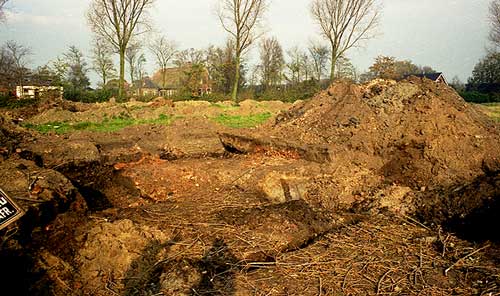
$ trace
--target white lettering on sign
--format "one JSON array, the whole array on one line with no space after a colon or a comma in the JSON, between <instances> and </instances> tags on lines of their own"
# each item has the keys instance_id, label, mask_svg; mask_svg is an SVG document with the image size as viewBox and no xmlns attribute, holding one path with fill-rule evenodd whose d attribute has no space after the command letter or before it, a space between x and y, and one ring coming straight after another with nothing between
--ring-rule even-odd
<instances>
[{"instance_id":1,"label":"white lettering on sign","mask_svg":"<svg viewBox=\"0 0 500 296\"><path fill-rule=\"evenodd\" d=\"M2 206L6 204L7 204L7 200L3 197L0 196L0 206Z\"/></svg>"},{"instance_id":2,"label":"white lettering on sign","mask_svg":"<svg viewBox=\"0 0 500 296\"><path fill-rule=\"evenodd\" d=\"M0 218L2 218L2 219L7 217L12 214L13 214L9 208L5 207L0 209Z\"/></svg>"}]
</instances>

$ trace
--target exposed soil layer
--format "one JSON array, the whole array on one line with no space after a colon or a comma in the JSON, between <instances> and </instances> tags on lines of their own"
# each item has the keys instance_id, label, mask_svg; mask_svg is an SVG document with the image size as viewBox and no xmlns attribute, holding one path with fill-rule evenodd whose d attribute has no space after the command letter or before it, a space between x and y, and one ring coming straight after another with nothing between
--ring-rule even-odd
<instances>
[{"instance_id":1,"label":"exposed soil layer","mask_svg":"<svg viewBox=\"0 0 500 296\"><path fill-rule=\"evenodd\" d=\"M494 226L498 224L500 155L499 127L473 106L468 105L450 88L427 81L411 80L401 82L377 81L364 85L337 83L310 100L288 106L281 103L244 101L239 108L225 102L214 104L203 102L174 103L159 99L149 104L134 102L123 104L85 104L65 102L45 102L37 108L5 112L0 119L0 186L28 212L20 221L0 233L0 258L5 265L0 276L0 284L18 291L20 295L495 295L500 294L500 235ZM147 124L133 126L114 132L77 131L69 134L41 134L21 128L19 119L36 124L55 122L93 122L125 113L134 119L157 118L161 114L182 116L169 125ZM270 112L277 116L258 129L235 130L216 123L209 119L220 114L246 115Z\"/></svg>"},{"instance_id":2,"label":"exposed soil layer","mask_svg":"<svg viewBox=\"0 0 500 296\"><path fill-rule=\"evenodd\" d=\"M468 104L450 87L417 78L397 83L392 81L374 81L365 85L357 85L346 83L337 83L311 100L296 105L289 110L278 115L274 124L263 129L264 133L278 139L285 139L305 144L328 146L334 163L346 161L357 162L368 168L375 170L387 180L417 189L423 186L450 185L457 181L472 180L482 173L481 166L484 159L497 159L500 152L498 125L475 107Z\"/></svg>"}]
</instances>

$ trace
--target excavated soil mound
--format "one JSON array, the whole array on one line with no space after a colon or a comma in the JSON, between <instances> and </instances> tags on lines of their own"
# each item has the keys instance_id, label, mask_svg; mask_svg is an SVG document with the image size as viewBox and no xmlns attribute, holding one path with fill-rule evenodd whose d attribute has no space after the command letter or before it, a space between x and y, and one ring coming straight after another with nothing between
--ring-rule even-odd
<instances>
[{"instance_id":1,"label":"excavated soil mound","mask_svg":"<svg viewBox=\"0 0 500 296\"><path fill-rule=\"evenodd\" d=\"M414 78L401 82L377 80L364 85L356 85L343 82L334 83L328 90L320 93L315 98L294 106L290 110L279 115L272 127L271 136L295 141L311 145L328 145L333 162L341 163L352 162L378 172L388 182L419 189L423 187L444 186L453 184L457 181L471 180L482 174L481 166L484 160L498 159L500 155L500 141L498 125L474 107L468 104L450 87L425 80Z\"/></svg>"},{"instance_id":2,"label":"excavated soil mound","mask_svg":"<svg viewBox=\"0 0 500 296\"><path fill-rule=\"evenodd\" d=\"M19 145L24 139L29 138L29 134L22 129L16 126L9 117L0 114L0 161L7 159L9 155L13 153Z\"/></svg>"}]
</instances>

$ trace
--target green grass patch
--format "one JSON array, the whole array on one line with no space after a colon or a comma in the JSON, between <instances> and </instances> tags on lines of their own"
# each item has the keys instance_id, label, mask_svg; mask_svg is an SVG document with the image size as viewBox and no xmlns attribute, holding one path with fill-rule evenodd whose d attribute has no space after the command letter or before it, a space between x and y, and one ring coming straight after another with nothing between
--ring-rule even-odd
<instances>
[{"instance_id":1,"label":"green grass patch","mask_svg":"<svg viewBox=\"0 0 500 296\"><path fill-rule=\"evenodd\" d=\"M218 123L229 127L236 128L248 128L255 127L265 122L271 118L272 114L268 112L264 113L245 116L232 116L224 114L220 114L220 115L211 119Z\"/></svg>"},{"instance_id":2,"label":"green grass patch","mask_svg":"<svg viewBox=\"0 0 500 296\"><path fill-rule=\"evenodd\" d=\"M217 103L213 103L212 102L211 107L213 107L224 110L225 111L232 110L236 110L240 108L239 106L235 105L225 105Z\"/></svg>"},{"instance_id":3,"label":"green grass patch","mask_svg":"<svg viewBox=\"0 0 500 296\"><path fill-rule=\"evenodd\" d=\"M500 122L500 103L487 103L482 105L487 108L487 113L490 117L496 121Z\"/></svg>"},{"instance_id":4,"label":"green grass patch","mask_svg":"<svg viewBox=\"0 0 500 296\"><path fill-rule=\"evenodd\" d=\"M55 122L37 125L31 124L26 124L23 126L45 134L50 132L54 132L58 134L63 134L76 131L112 132L119 131L129 126L151 124L169 125L175 119L171 116L161 114L157 119L139 120L123 117L118 117L107 119L97 123L93 122L81 122L77 123Z\"/></svg>"}]
</instances>

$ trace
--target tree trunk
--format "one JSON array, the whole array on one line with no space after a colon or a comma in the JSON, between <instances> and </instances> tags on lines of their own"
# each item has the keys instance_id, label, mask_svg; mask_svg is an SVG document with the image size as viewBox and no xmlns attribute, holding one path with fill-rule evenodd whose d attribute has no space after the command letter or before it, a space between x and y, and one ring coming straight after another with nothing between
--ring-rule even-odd
<instances>
[{"instance_id":1,"label":"tree trunk","mask_svg":"<svg viewBox=\"0 0 500 296\"><path fill-rule=\"evenodd\" d=\"M337 60L338 58L338 47L336 46L335 39L330 39L331 51L331 65L330 82L331 84L334 80L336 75L335 73Z\"/></svg>"},{"instance_id":2,"label":"tree trunk","mask_svg":"<svg viewBox=\"0 0 500 296\"><path fill-rule=\"evenodd\" d=\"M166 68L162 68L162 88L166 88Z\"/></svg>"},{"instance_id":3,"label":"tree trunk","mask_svg":"<svg viewBox=\"0 0 500 296\"><path fill-rule=\"evenodd\" d=\"M120 53L120 69L119 86L118 95L119 99L123 99L124 95L125 75L125 49L121 49L119 55Z\"/></svg>"},{"instance_id":4,"label":"tree trunk","mask_svg":"<svg viewBox=\"0 0 500 296\"><path fill-rule=\"evenodd\" d=\"M335 78L335 74L337 58L335 53L332 53L331 66L330 82L333 82Z\"/></svg>"},{"instance_id":5,"label":"tree trunk","mask_svg":"<svg viewBox=\"0 0 500 296\"><path fill-rule=\"evenodd\" d=\"M240 78L240 58L239 54L237 54L235 64L235 77L232 92L232 100L235 102L237 102L237 98L239 82Z\"/></svg>"},{"instance_id":6,"label":"tree trunk","mask_svg":"<svg viewBox=\"0 0 500 296\"><path fill-rule=\"evenodd\" d=\"M130 80L131 85L134 85L134 74L135 70L132 64L129 65L130 69L130 74L131 82Z\"/></svg>"}]
</instances>

